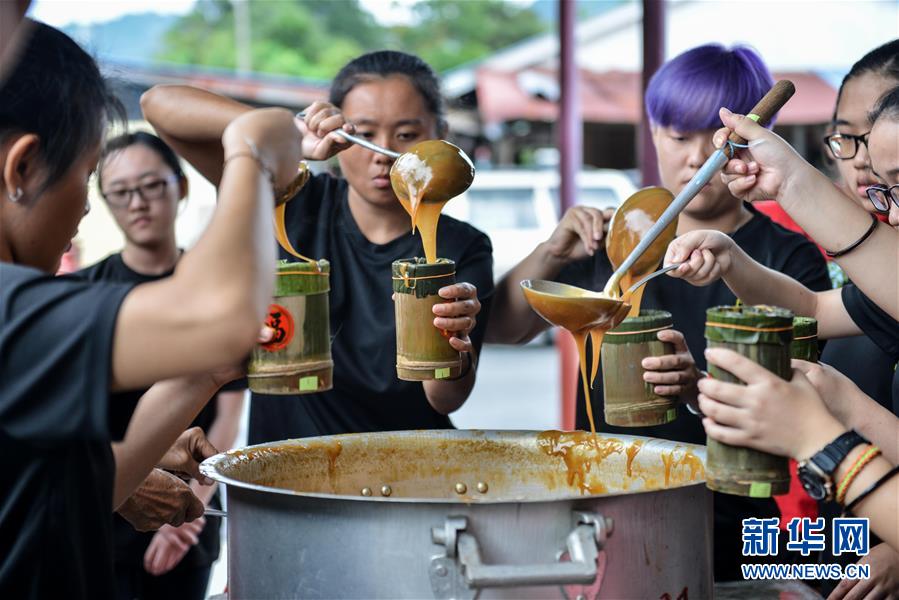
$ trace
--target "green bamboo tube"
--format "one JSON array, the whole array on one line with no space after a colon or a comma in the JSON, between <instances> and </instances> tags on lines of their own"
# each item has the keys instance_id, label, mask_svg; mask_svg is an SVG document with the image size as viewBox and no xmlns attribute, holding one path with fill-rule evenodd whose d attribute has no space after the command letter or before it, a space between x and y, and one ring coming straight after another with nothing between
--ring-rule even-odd
<instances>
[{"instance_id":1,"label":"green bamboo tube","mask_svg":"<svg viewBox=\"0 0 899 600\"><path fill-rule=\"evenodd\" d=\"M314 262L289 262L282 260L278 264L275 292L265 323L276 331L276 337L269 343L257 345L252 352L248 370L248 384L251 391L266 394L289 395L314 393L331 389L333 364L331 357L328 293L330 289L329 264L325 259Z\"/></svg>"},{"instance_id":2,"label":"green bamboo tube","mask_svg":"<svg viewBox=\"0 0 899 600\"><path fill-rule=\"evenodd\" d=\"M820 353L819 350L817 334L817 320L810 317L794 317L793 322L793 339L791 345L791 358L814 362L818 362Z\"/></svg>"},{"instance_id":3,"label":"green bamboo tube","mask_svg":"<svg viewBox=\"0 0 899 600\"><path fill-rule=\"evenodd\" d=\"M705 333L708 347L728 348L746 356L784 379L791 379L790 348L792 337L793 315L789 310L767 306L721 306L708 309ZM785 493L789 490L790 476L788 459L755 450L732 446L708 439L706 474L708 488L730 494L753 497L768 497ZM731 374L710 364L709 371L712 377L726 382L743 383Z\"/></svg>"},{"instance_id":4,"label":"green bamboo tube","mask_svg":"<svg viewBox=\"0 0 899 600\"><path fill-rule=\"evenodd\" d=\"M413 381L455 378L461 374L461 354L449 345L448 338L433 323L435 316L432 309L435 304L447 301L438 295L438 289L455 283L455 263L447 259L439 259L434 263L426 263L425 259L414 258L398 260L392 263L392 273L395 308L396 327L397 361L396 366L399 379Z\"/></svg>"},{"instance_id":5,"label":"green bamboo tube","mask_svg":"<svg viewBox=\"0 0 899 600\"><path fill-rule=\"evenodd\" d=\"M643 381L644 370L640 363L645 357L673 354L674 350L672 343L658 341L657 332L673 327L672 315L665 311L643 309L638 316L625 319L619 326L605 333L601 351L605 422L611 425L633 427L666 424L677 418L676 402L674 398L656 395L653 390L654 385Z\"/></svg>"}]
</instances>

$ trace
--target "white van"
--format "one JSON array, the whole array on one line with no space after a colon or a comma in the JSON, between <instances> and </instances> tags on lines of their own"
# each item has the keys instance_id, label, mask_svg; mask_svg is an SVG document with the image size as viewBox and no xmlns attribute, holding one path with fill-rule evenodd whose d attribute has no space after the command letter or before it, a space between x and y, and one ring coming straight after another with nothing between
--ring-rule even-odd
<instances>
[{"instance_id":1,"label":"white van","mask_svg":"<svg viewBox=\"0 0 899 600\"><path fill-rule=\"evenodd\" d=\"M464 194L446 204L443 213L468 222L488 235L493 243L494 277L498 279L524 258L540 243L550 236L559 219L559 175L557 170L481 170L477 172L471 188ZM624 172L613 170L590 170L579 173L576 203L601 208L616 207L638 189Z\"/></svg>"}]
</instances>

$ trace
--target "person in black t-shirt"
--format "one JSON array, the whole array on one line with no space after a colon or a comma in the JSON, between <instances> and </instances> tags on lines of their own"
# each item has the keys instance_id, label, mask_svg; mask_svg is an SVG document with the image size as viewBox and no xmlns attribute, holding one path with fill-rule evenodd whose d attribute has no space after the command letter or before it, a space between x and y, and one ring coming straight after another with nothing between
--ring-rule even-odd
<instances>
[{"instance_id":1,"label":"person in black t-shirt","mask_svg":"<svg viewBox=\"0 0 899 600\"><path fill-rule=\"evenodd\" d=\"M873 220L869 232L883 234L869 240L867 234L840 255L853 279L864 278L871 282L871 271L882 274L885 288L876 290L887 302L875 301L852 283L840 289L814 293L793 278L759 263L745 253L727 236L715 231L695 231L671 242L665 259L668 263L689 258L689 262L669 273L672 277L685 279L694 285L706 285L720 278L747 303L775 302L801 315L814 316L818 321L819 338L826 338L866 334L895 361L899 356L899 322L882 306L892 304L897 294L896 287L890 292L890 275L896 271L894 263L861 264L852 257L870 242L888 251L892 244L893 252L883 256L894 256L899 242L899 231ZM881 172L888 186L879 189L881 212L889 211L890 225L899 228L899 153L896 142L899 125L899 86L883 97L872 115L874 120L868 142L872 171L876 175ZM763 169L770 172L758 174L759 186L776 195L781 184L772 176L779 172L789 175L791 171L765 165L790 163L807 178L802 184L833 192L820 181L824 177L796 160L791 148L781 139L760 128L746 124L725 114L725 122L741 123L741 136L744 131L753 139L764 140L763 144L756 143L753 150L754 170ZM860 432L873 440L882 439L895 446L894 420L869 420L859 413L857 426ZM731 188L756 195L755 184L747 188L745 176L731 183ZM844 203L834 203L834 208L851 208L857 213L863 209ZM803 191L799 185L789 189L794 194Z\"/></svg>"},{"instance_id":2,"label":"person in black t-shirt","mask_svg":"<svg viewBox=\"0 0 899 600\"><path fill-rule=\"evenodd\" d=\"M179 203L187 198L187 180L176 155L160 138L145 132L122 134L106 142L97 172L98 185L112 215L125 237L124 249L74 274L89 280L140 284L156 281L172 275L181 253L176 244L175 221ZM211 566L219 554L219 517L201 518L177 527L165 525L155 532L140 532L117 514L114 527L117 596L124 600L136 598L204 598ZM213 446L222 451L233 447L242 409L245 383L237 381L227 385L197 416L191 425L202 428ZM135 408L145 390L116 394L110 404L109 425L114 440L122 439ZM214 485L205 487L194 480L190 486L203 503L218 506Z\"/></svg>"},{"instance_id":3,"label":"person in black t-shirt","mask_svg":"<svg viewBox=\"0 0 899 600\"><path fill-rule=\"evenodd\" d=\"M717 121L718 106L739 106L748 111L771 87L772 79L760 57L747 47L726 49L716 44L692 49L666 63L653 78L646 92L646 107L652 122L662 184L673 193L679 193L714 150L711 140ZM550 279L600 291L613 271L602 245L605 223L612 214L581 206L567 211L552 236L498 283L495 310L488 329L488 341L522 343L549 326L528 307L517 286L521 279ZM730 194L723 182L714 177L683 211L677 224L677 235L708 228L729 232L745 251L775 269L787 272L817 290L830 288L824 260L816 248L802 236L786 230ZM673 342L676 355L644 359L645 378L660 395L678 396L687 401L695 399L699 370L705 367L703 352L706 308L735 302L736 298L723 283L699 289L671 278L657 278L647 284L641 306L671 312L675 329L658 333L659 340ZM714 499L715 519L715 577L718 581L741 578L741 518L778 516L778 510L773 499L754 499L715 493ZM677 420L665 425L633 428L612 427L597 419L597 428L603 432L632 434L702 444L707 440L700 420L680 405ZM601 378L597 378L590 400L594 415L603 415L604 395ZM577 386L577 428L586 429L586 408L581 386Z\"/></svg>"},{"instance_id":4,"label":"person in black t-shirt","mask_svg":"<svg viewBox=\"0 0 899 600\"><path fill-rule=\"evenodd\" d=\"M392 300L391 263L397 259L423 255L421 241L410 232L410 219L393 193L388 175L393 160L359 146L350 146L333 131L349 121L359 136L396 151L403 151L420 141L442 137L446 131L437 79L429 66L415 56L385 50L365 55L346 64L331 85L330 103L316 102L306 110L304 148L307 159L319 158L323 148L345 148L338 156L343 179L324 174L313 177L285 207L288 239L303 254L330 260L330 316L334 370L332 390L298 397L253 395L250 413L249 438L252 443L290 438L351 432L446 428L453 427L448 415L466 400L474 383L477 360L492 293L492 249L488 238L473 227L444 215L440 218L437 235L437 255L454 260L458 284L440 289L441 296L454 301L436 306L434 326L454 332L448 343L468 356L462 377L454 381L407 382L397 379L394 310ZM215 162L214 144L229 121L249 107L195 89L166 86L149 90L141 100L148 119L163 137L215 184L220 180L220 162Z\"/></svg>"},{"instance_id":5,"label":"person in black t-shirt","mask_svg":"<svg viewBox=\"0 0 899 600\"><path fill-rule=\"evenodd\" d=\"M0 413L0 453L5 459L0 475L0 598L113 598L112 512L130 498L156 465L201 478L197 464L213 450L201 437L178 437L221 384L240 374L237 365L260 337L260 321L274 285L271 222L275 186L287 186L295 174L302 138L289 112L281 110L252 111L232 122L222 139L228 155L217 212L207 232L170 278L138 286L53 276L87 206L87 182L97 163L105 124L116 106L95 62L66 35L44 24L33 22L19 62L0 88ZM108 422L110 393L150 386L129 425L125 439L113 451ZM202 515L202 505L174 507L189 520ZM174 454L167 452L177 439L195 442Z\"/></svg>"}]
</instances>

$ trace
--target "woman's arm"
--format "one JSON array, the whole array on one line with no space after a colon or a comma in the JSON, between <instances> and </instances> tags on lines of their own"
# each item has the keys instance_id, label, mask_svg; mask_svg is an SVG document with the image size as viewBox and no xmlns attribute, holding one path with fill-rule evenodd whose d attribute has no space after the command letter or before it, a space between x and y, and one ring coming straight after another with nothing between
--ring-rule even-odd
<instances>
[{"instance_id":1,"label":"woman's arm","mask_svg":"<svg viewBox=\"0 0 899 600\"><path fill-rule=\"evenodd\" d=\"M221 181L224 155L221 139L228 124L241 115L249 111L252 107L198 88L175 85L156 85L141 96L141 108L146 118L153 126L159 135L214 185L218 186ZM351 145L346 139L332 132L336 129L342 128L351 134L355 131L353 126L346 123L339 109L326 102L315 102L305 110L305 120L295 122L303 136L302 157L311 160L325 160Z\"/></svg>"},{"instance_id":2,"label":"woman's arm","mask_svg":"<svg viewBox=\"0 0 899 600\"><path fill-rule=\"evenodd\" d=\"M225 452L233 447L236 439L244 403L245 391L220 391L215 399L216 405L216 416L208 431L207 438L211 444L221 452ZM202 485L198 480L192 480L190 485L195 494L200 498L204 505L208 505L216 490L218 484Z\"/></svg>"},{"instance_id":3,"label":"woman's arm","mask_svg":"<svg viewBox=\"0 0 899 600\"><path fill-rule=\"evenodd\" d=\"M764 266L754 260L728 236L721 232L709 230L696 230L680 236L670 244L664 262L668 264L684 262L680 267L668 273L672 277L685 279L693 285L705 286L721 278L736 296L746 304L772 304L786 308L798 315L814 317L818 322L818 336L822 339L860 335L861 331L851 318L843 305L840 290L829 290L825 292L814 292L801 283L784 274Z\"/></svg>"},{"instance_id":4,"label":"woman's arm","mask_svg":"<svg viewBox=\"0 0 899 600\"><path fill-rule=\"evenodd\" d=\"M179 436L190 424L221 384L208 375L202 375L159 382L151 387L141 398L132 416L123 441L113 444L116 466L113 506L116 510L140 485Z\"/></svg>"},{"instance_id":5,"label":"woman's arm","mask_svg":"<svg viewBox=\"0 0 899 600\"><path fill-rule=\"evenodd\" d=\"M863 236L872 224L872 217L856 203L848 200L829 180L798 155L783 139L749 119L721 108L721 118L726 128L715 133L715 145L721 147L732 130L749 141L749 150L728 163L722 176L735 196L748 199L775 198L793 219L821 246L831 251L845 249ZM899 250L899 233L886 224L876 224L872 235L859 246L836 260L858 287L894 318L899 318L899 273L894 262Z\"/></svg>"},{"instance_id":6,"label":"woman's arm","mask_svg":"<svg viewBox=\"0 0 899 600\"><path fill-rule=\"evenodd\" d=\"M568 263L592 256L600 249L607 225L613 211L600 211L594 208L578 206L567 211L548 240L540 244L524 259L504 276L496 285L492 315L488 324L485 341L492 343L511 344L524 344L551 326L532 310L525 299L520 286L521 280L554 280Z\"/></svg>"},{"instance_id":7,"label":"woman's arm","mask_svg":"<svg viewBox=\"0 0 899 600\"><path fill-rule=\"evenodd\" d=\"M829 365L798 360L792 360L793 368L804 373L818 392L830 413L848 428L854 429L882 449L884 457L894 464L899 464L899 429L895 415L863 392L847 377Z\"/></svg>"},{"instance_id":8,"label":"woman's arm","mask_svg":"<svg viewBox=\"0 0 899 600\"><path fill-rule=\"evenodd\" d=\"M701 411L706 415L703 424L709 437L727 444L751 448L793 458L800 461L808 459L849 428L846 423L842 423L828 410L814 386L800 370L794 370L792 381L786 381L749 359L730 350L710 349L705 352L708 361L738 377L745 385L706 378L699 382ZM895 550L899 549L899 476L892 479L854 508L855 516L869 517L872 530ZM849 506L866 488L891 470L891 462L880 455L869 463L847 489L844 503ZM840 482L866 448L861 446L854 449L838 467L833 477L833 482ZM899 420L892 416L888 426L896 433L879 441L895 440L899 430Z\"/></svg>"},{"instance_id":9,"label":"woman's arm","mask_svg":"<svg viewBox=\"0 0 899 600\"><path fill-rule=\"evenodd\" d=\"M272 231L273 183L284 185L293 179L300 152L300 135L289 112L281 109L264 109L247 112L229 125L222 139L229 157L219 191L219 203L211 223L193 250L184 256L171 277L137 287L127 295L118 313L113 349L111 389L131 389L149 386L156 382L186 374L210 371L242 360L254 344L274 283L273 265L276 257Z\"/></svg>"},{"instance_id":10,"label":"woman's arm","mask_svg":"<svg viewBox=\"0 0 899 600\"><path fill-rule=\"evenodd\" d=\"M226 128L234 119L251 110L249 106L198 88L175 85L157 85L143 94L140 101L143 114L157 132L179 155L183 157L214 185L218 186L222 178L224 154L222 136Z\"/></svg>"}]
</instances>

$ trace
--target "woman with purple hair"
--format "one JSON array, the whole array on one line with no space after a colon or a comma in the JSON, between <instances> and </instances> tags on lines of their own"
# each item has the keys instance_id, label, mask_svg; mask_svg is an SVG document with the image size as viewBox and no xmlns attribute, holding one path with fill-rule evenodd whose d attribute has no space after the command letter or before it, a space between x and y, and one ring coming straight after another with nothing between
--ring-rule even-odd
<instances>
[{"instance_id":1,"label":"woman with purple hair","mask_svg":"<svg viewBox=\"0 0 899 600\"><path fill-rule=\"evenodd\" d=\"M718 109L723 105L745 114L770 88L774 81L759 55L744 45L731 48L710 44L692 49L665 63L650 81L645 97L663 185L676 195L716 149L711 138L720 124ZM554 232L498 284L486 340L502 343L525 343L548 325L530 310L517 287L521 279L550 279L600 291L613 271L602 245L605 226L612 213L580 205L567 211ZM825 262L817 248L804 237L778 226L750 205L733 196L723 182L715 177L687 206L678 221L677 235L700 229L712 229L728 233L745 252L767 267L786 273L816 291L830 288ZM654 385L655 393L693 401L696 396L696 384L706 363L703 356L705 312L708 307L736 302L736 296L721 282L699 289L674 278L658 278L647 284L642 303L644 308L663 309L673 314L675 329L658 333L659 339L674 344L675 355L644 359L645 380ZM775 501L715 494L715 580L740 579L742 518L779 516ZM703 444L706 438L700 421L681 406L677 420L666 425L638 428L620 428L598 423L602 432L633 434ZM590 399L594 413L603 414L603 388L598 381ZM578 392L578 428L585 428L585 398Z\"/></svg>"}]
</instances>

